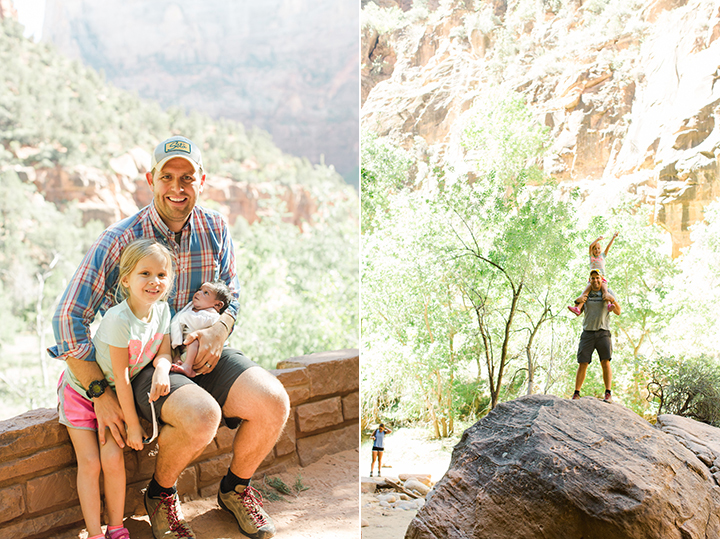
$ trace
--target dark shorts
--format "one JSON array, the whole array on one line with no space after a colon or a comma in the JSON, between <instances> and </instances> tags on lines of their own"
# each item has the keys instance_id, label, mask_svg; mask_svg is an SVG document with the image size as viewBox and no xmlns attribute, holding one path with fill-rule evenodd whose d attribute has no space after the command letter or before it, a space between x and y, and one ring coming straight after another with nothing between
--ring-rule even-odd
<instances>
[{"instance_id":1,"label":"dark shorts","mask_svg":"<svg viewBox=\"0 0 720 539\"><path fill-rule=\"evenodd\" d=\"M180 373L170 372L170 393L155 401L155 411L158 422L162 424L161 417L162 408L168 396L177 389L187 384L196 384L204 389L213 396L220 406L223 407L229 392L236 379L246 370L258 365L243 355L240 351L228 348L224 348L217 365L210 373L197 376L191 379ZM148 394L152 385L152 378L155 368L151 364L146 367L132 380L132 384L136 406L139 416L151 422L151 407L148 401ZM223 418L225 423L230 428L236 428L242 422L241 418Z\"/></svg>"},{"instance_id":2,"label":"dark shorts","mask_svg":"<svg viewBox=\"0 0 720 539\"><path fill-rule=\"evenodd\" d=\"M373 446L372 451L375 452L383 452L384 450L384 448L375 446Z\"/></svg>"},{"instance_id":3,"label":"dark shorts","mask_svg":"<svg viewBox=\"0 0 720 539\"><path fill-rule=\"evenodd\" d=\"M612 352L612 339L610 330L599 330L595 331L583 330L581 336L577 354L577 359L578 363L591 363L593 351L597 350L600 360L611 360Z\"/></svg>"}]
</instances>

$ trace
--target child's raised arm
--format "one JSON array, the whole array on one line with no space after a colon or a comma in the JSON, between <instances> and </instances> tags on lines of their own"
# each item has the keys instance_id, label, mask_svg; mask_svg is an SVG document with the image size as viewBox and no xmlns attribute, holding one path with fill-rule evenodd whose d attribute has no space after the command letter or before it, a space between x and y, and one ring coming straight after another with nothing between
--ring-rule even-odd
<instances>
[{"instance_id":1,"label":"child's raised arm","mask_svg":"<svg viewBox=\"0 0 720 539\"><path fill-rule=\"evenodd\" d=\"M604 236L600 236L590 244L589 249L589 253L591 257L593 253L593 247L604 238Z\"/></svg>"},{"instance_id":2,"label":"child's raised arm","mask_svg":"<svg viewBox=\"0 0 720 539\"><path fill-rule=\"evenodd\" d=\"M604 252L605 256L607 256L608 252L615 239L619 234L619 232L615 232L613 236L607 246Z\"/></svg>"},{"instance_id":3,"label":"child's raised arm","mask_svg":"<svg viewBox=\"0 0 720 539\"><path fill-rule=\"evenodd\" d=\"M113 346L109 346L110 355L115 381L115 387L118 400L122 409L127 427L127 441L129 446L136 450L141 450L143 446L143 431L135 407L134 396L131 385L129 375L129 357L128 348L120 348Z\"/></svg>"}]
</instances>

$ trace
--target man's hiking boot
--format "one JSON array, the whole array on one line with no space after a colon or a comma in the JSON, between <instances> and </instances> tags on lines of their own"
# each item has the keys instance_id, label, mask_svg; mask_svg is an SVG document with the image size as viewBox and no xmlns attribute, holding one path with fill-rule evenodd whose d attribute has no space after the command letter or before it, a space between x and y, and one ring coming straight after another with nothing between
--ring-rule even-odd
<instances>
[{"instance_id":1,"label":"man's hiking boot","mask_svg":"<svg viewBox=\"0 0 720 539\"><path fill-rule=\"evenodd\" d=\"M576 393L575 391L572 397L572 400L577 400L581 398L579 392L576 391Z\"/></svg>"},{"instance_id":2,"label":"man's hiking boot","mask_svg":"<svg viewBox=\"0 0 720 539\"><path fill-rule=\"evenodd\" d=\"M146 490L144 498L145 505L152 527L152 531L155 539L178 539L182 538L195 539L195 535L187 524L181 511L179 499L177 493L170 495L163 494L160 498L153 498L149 497Z\"/></svg>"},{"instance_id":3,"label":"man's hiking boot","mask_svg":"<svg viewBox=\"0 0 720 539\"><path fill-rule=\"evenodd\" d=\"M256 490L249 486L238 485L235 490L225 493L218 491L218 502L221 507L234 515L242 533L253 539L268 539L274 536L276 532L274 524L263 508L262 495Z\"/></svg>"},{"instance_id":4,"label":"man's hiking boot","mask_svg":"<svg viewBox=\"0 0 720 539\"><path fill-rule=\"evenodd\" d=\"M606 390L604 397L604 402L610 403L614 403L613 402L612 396L610 391Z\"/></svg>"}]
</instances>

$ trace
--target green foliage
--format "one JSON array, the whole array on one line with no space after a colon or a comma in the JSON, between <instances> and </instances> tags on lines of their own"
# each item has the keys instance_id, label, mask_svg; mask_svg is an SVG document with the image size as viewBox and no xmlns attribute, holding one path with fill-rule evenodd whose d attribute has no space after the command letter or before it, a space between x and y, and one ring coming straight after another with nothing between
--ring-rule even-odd
<instances>
[{"instance_id":1,"label":"green foliage","mask_svg":"<svg viewBox=\"0 0 720 539\"><path fill-rule=\"evenodd\" d=\"M320 210L312 227L304 224L303 229L282 220L280 207L251 226L240 218L232 231L236 246L237 269L241 284L241 311L230 343L266 367L273 368L279 360L320 351L356 347L358 342L358 269L357 194L348 186L345 191L340 191L319 202Z\"/></svg>"},{"instance_id":2,"label":"green foliage","mask_svg":"<svg viewBox=\"0 0 720 539\"><path fill-rule=\"evenodd\" d=\"M651 397L658 401L658 414L666 413L688 417L720 428L720 364L716 359L705 356L693 358L664 358L655 365L651 381L648 386Z\"/></svg>"},{"instance_id":3,"label":"green foliage","mask_svg":"<svg viewBox=\"0 0 720 539\"><path fill-rule=\"evenodd\" d=\"M394 147L371 133L363 132L361 139L361 196L362 230L367 231L372 229L376 220L382 218L381 214L387 210L389 197L408 183L408 175L412 162L406 152L399 148Z\"/></svg>"},{"instance_id":4,"label":"green foliage","mask_svg":"<svg viewBox=\"0 0 720 539\"><path fill-rule=\"evenodd\" d=\"M311 488L308 486L304 485L303 480L301 473L297 473L299 474L297 475L293 486L293 490L295 491L296 495L306 490L308 490Z\"/></svg>"}]
</instances>

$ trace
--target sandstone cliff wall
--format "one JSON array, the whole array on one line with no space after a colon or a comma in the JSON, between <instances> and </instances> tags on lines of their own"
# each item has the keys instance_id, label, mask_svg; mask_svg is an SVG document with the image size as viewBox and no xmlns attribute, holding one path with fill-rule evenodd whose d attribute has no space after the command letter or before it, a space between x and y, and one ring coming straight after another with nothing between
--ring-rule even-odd
<instances>
[{"instance_id":1,"label":"sandstone cliff wall","mask_svg":"<svg viewBox=\"0 0 720 539\"><path fill-rule=\"evenodd\" d=\"M59 424L56 410L38 409L0 423L0 537L16 539L35 539L65 528L81 525L82 517L76 490L76 462L66 428ZM279 472L289 467L306 466L318 460L324 455L359 447L359 364L358 349L348 349L293 358L280 362L274 373L287 389L292 407L288 422L277 444L261 465L255 476ZM177 487L182 499L212 496L216 493L219 481L226 472L229 465L234 431L222 426L212 444L180 475ZM145 514L141 489L145 488L153 472L155 445L138 452L127 448L125 454L127 476L126 515Z\"/></svg>"},{"instance_id":2,"label":"sandstone cliff wall","mask_svg":"<svg viewBox=\"0 0 720 539\"><path fill-rule=\"evenodd\" d=\"M458 0L444 3L423 18L417 13L398 29L381 34L370 24L362 29L362 95L361 126L412 152L431 171L438 168L459 178L474 173L460 142L465 112L494 86L523 94L539 122L547 126L553 142L542 164L545 172L556 179L563 192L578 188L585 201L581 215L604 213L624 197L655 205L655 220L671 233L674 257L690 243L690 227L703 218L703 208L720 195L720 89L717 58L720 51L720 10L713 0L666 1L649 0L630 7L604 2L604 12L592 3L573 2L537 3L534 11L501 0L472 3ZM374 0L380 6L408 7L399 2Z\"/></svg>"}]
</instances>

